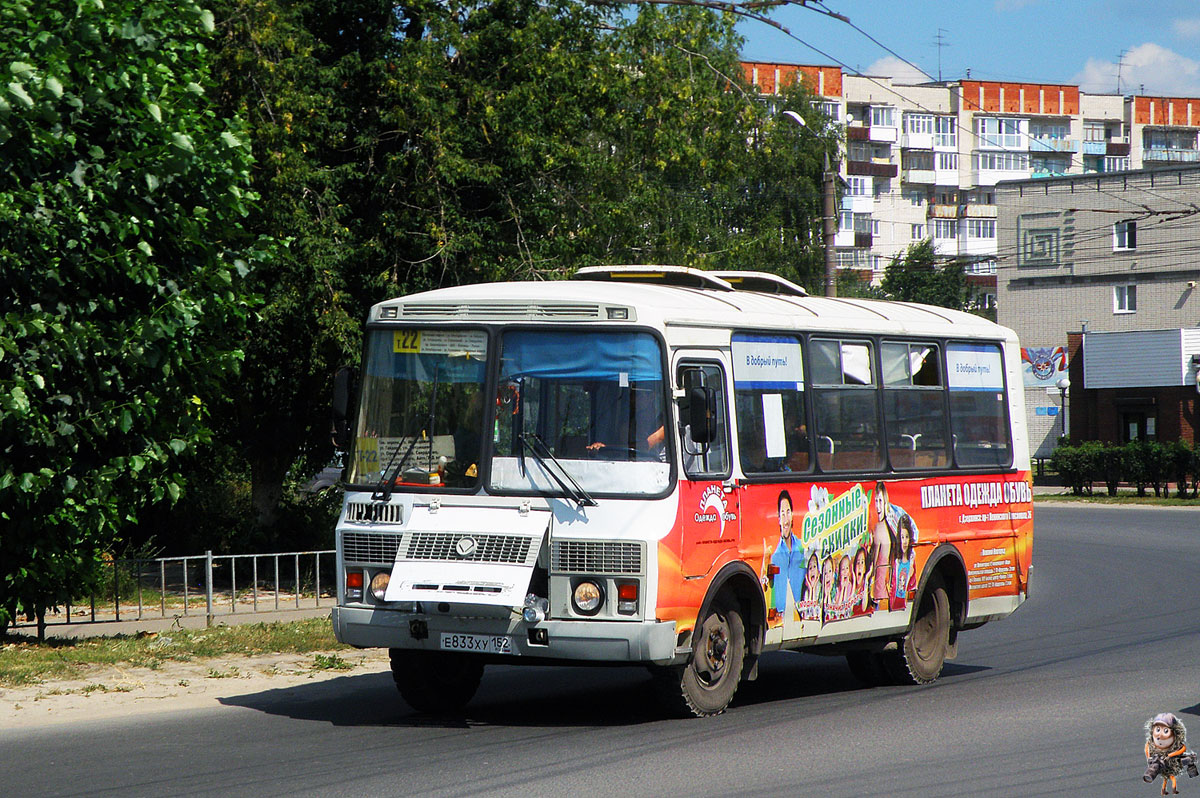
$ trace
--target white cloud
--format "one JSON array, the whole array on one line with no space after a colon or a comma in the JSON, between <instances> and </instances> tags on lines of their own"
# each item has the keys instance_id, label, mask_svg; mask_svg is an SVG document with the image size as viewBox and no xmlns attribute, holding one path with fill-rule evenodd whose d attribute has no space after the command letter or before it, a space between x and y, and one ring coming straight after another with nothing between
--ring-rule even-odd
<instances>
[{"instance_id":1,"label":"white cloud","mask_svg":"<svg viewBox=\"0 0 1200 798\"><path fill-rule=\"evenodd\" d=\"M1154 43L1148 42L1133 48L1126 53L1121 70L1121 92L1125 94L1142 94L1168 96L1200 96L1200 63ZM1115 93L1117 89L1117 66L1115 62L1089 58L1083 69L1073 80L1085 91L1097 93Z\"/></svg>"},{"instance_id":2,"label":"white cloud","mask_svg":"<svg viewBox=\"0 0 1200 798\"><path fill-rule=\"evenodd\" d=\"M884 76L892 78L895 83L905 85L924 83L934 80L936 76L930 77L913 66L896 57L890 56L874 61L863 73L872 76Z\"/></svg>"},{"instance_id":3,"label":"white cloud","mask_svg":"<svg viewBox=\"0 0 1200 798\"><path fill-rule=\"evenodd\" d=\"M1173 33L1178 37L1186 39L1200 37L1200 18L1181 18L1173 21L1172 26Z\"/></svg>"}]
</instances>

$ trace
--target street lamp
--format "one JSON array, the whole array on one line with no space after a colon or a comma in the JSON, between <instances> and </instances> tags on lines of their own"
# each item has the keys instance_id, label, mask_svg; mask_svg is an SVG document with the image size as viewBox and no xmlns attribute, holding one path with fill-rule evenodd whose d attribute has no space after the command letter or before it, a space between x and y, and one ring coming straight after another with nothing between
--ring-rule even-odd
<instances>
[{"instance_id":1,"label":"street lamp","mask_svg":"<svg viewBox=\"0 0 1200 798\"><path fill-rule=\"evenodd\" d=\"M1060 414L1062 417L1062 437L1067 437L1066 400L1066 395L1070 385L1070 380L1066 377L1061 377L1056 383L1060 393Z\"/></svg>"},{"instance_id":2,"label":"street lamp","mask_svg":"<svg viewBox=\"0 0 1200 798\"><path fill-rule=\"evenodd\" d=\"M836 297L836 274L835 241L837 226L835 183L837 177L831 167L828 151L824 150L823 188L823 233L825 280L825 297ZM807 124L803 117L795 111L788 110L782 112L782 116L793 122L802 129L807 129Z\"/></svg>"}]
</instances>

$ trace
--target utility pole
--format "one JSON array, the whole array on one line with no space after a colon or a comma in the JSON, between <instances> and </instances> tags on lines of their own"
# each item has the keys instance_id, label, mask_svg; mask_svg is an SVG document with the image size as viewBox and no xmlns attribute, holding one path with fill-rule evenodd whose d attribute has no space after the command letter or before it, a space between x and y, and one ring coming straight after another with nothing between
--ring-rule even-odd
<instances>
[{"instance_id":1,"label":"utility pole","mask_svg":"<svg viewBox=\"0 0 1200 798\"><path fill-rule=\"evenodd\" d=\"M836 174L831 167L828 151L824 155L823 188L823 233L825 280L825 297L837 297L837 270L835 252L835 244L837 229L836 194Z\"/></svg>"},{"instance_id":2,"label":"utility pole","mask_svg":"<svg viewBox=\"0 0 1200 798\"><path fill-rule=\"evenodd\" d=\"M837 269L835 253L835 243L837 230L836 187L837 176L827 150L824 153L824 166L822 178L822 204L823 240L825 275L825 297L837 297L836 289ZM807 123L798 113L788 110L781 114L802 129L807 129Z\"/></svg>"}]
</instances>

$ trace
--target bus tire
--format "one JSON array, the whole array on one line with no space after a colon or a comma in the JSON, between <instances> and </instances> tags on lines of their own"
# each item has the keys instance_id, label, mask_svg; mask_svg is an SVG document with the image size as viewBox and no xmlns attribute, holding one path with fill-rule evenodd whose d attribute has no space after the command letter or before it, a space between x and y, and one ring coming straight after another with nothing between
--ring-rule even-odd
<instances>
[{"instance_id":1,"label":"bus tire","mask_svg":"<svg viewBox=\"0 0 1200 798\"><path fill-rule=\"evenodd\" d=\"M393 679L402 698L416 711L429 714L453 714L461 712L477 691L484 669L483 661L479 657L455 652L438 652L389 649Z\"/></svg>"},{"instance_id":2,"label":"bus tire","mask_svg":"<svg viewBox=\"0 0 1200 798\"><path fill-rule=\"evenodd\" d=\"M922 594L915 617L897 652L884 653L884 663L896 684L923 684L932 682L938 678L950 649L950 636L951 622L949 598L946 588L939 582L932 582Z\"/></svg>"},{"instance_id":3,"label":"bus tire","mask_svg":"<svg viewBox=\"0 0 1200 798\"><path fill-rule=\"evenodd\" d=\"M744 624L740 608L730 592L722 592L716 597L703 619L698 622L691 657L686 665L659 669L656 676L661 695L678 714L706 717L723 713L733 698L743 674L747 649Z\"/></svg>"}]
</instances>

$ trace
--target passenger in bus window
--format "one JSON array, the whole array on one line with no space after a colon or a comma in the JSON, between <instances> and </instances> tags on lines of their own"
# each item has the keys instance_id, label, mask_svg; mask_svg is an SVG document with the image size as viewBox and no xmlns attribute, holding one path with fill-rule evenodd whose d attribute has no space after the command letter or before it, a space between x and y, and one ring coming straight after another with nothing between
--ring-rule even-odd
<instances>
[{"instance_id":1,"label":"passenger in bus window","mask_svg":"<svg viewBox=\"0 0 1200 798\"><path fill-rule=\"evenodd\" d=\"M793 534L793 509L792 500L788 491L782 490L778 498L778 520L780 532L780 539L770 563L776 568L772 583L774 602L774 612L781 617L786 610L788 594L792 596L794 606L799 604L802 599L806 570L801 543Z\"/></svg>"}]
</instances>

